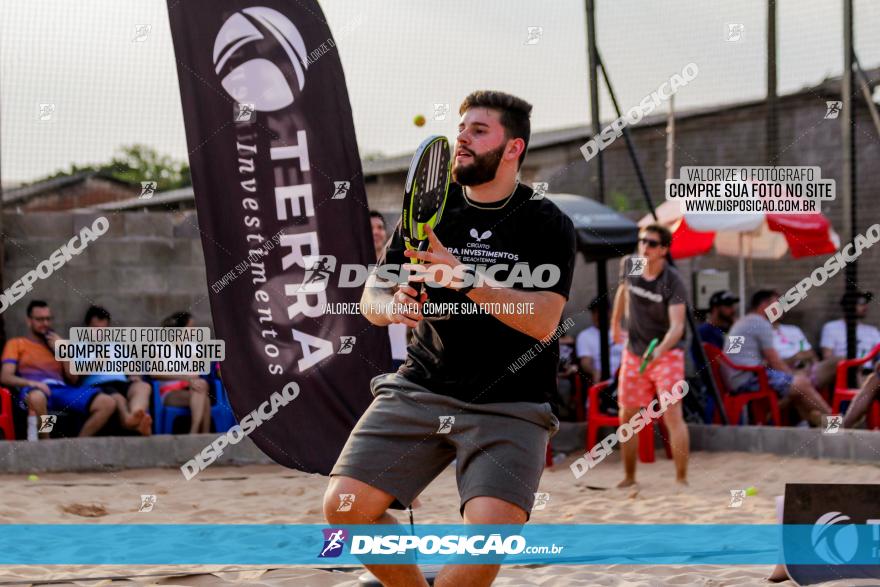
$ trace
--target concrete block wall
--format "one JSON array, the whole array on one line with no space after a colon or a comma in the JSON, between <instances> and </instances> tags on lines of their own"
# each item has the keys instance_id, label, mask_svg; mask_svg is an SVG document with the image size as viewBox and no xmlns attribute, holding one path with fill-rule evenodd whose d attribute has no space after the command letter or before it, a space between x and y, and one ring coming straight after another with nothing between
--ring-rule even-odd
<instances>
[{"instance_id":1,"label":"concrete block wall","mask_svg":"<svg viewBox=\"0 0 880 587\"><path fill-rule=\"evenodd\" d=\"M0 470L5 474L24 474L65 472L108 471L143 468L178 468L218 437L214 434L192 435L155 435L147 438L134 436L118 437L64 438L38 442L29 442L20 440L0 442ZM260 465L275 464L248 438L244 438L240 443L226 447L213 466Z\"/></svg>"},{"instance_id":2,"label":"concrete block wall","mask_svg":"<svg viewBox=\"0 0 880 587\"><path fill-rule=\"evenodd\" d=\"M25 313L28 302L33 299L45 299L53 308L56 330L65 333L70 326L79 326L89 304L96 304L108 308L116 326L139 326L158 325L163 318L176 311L188 311L193 314L198 325L212 326L203 254L195 211L169 213L134 212L130 213L88 213L72 212L4 213L2 230L6 235L3 282L4 289L40 263L85 226L91 226L96 218L103 215L109 220L109 230L46 280L38 280L32 290L3 313L7 337L20 336L25 330Z\"/></svg>"},{"instance_id":3,"label":"concrete block wall","mask_svg":"<svg viewBox=\"0 0 880 587\"><path fill-rule=\"evenodd\" d=\"M143 468L178 468L215 439L216 435L199 435L160 435L149 437L102 437L55 439L50 442L32 442L22 441L0 442L0 470L5 474L102 471ZM749 426L710 426L689 424L692 451L766 453L792 458L876 463L880 452L880 433L864 430L843 430L835 434L824 434L816 429ZM269 465L273 463L248 437L237 444L227 447L214 466ZM558 433L552 440L554 452L565 452L571 457L583 454L586 431L585 423L562 422ZM658 462L666 461L659 435L654 443ZM608 462L619 462L619 450L617 449Z\"/></svg>"}]
</instances>

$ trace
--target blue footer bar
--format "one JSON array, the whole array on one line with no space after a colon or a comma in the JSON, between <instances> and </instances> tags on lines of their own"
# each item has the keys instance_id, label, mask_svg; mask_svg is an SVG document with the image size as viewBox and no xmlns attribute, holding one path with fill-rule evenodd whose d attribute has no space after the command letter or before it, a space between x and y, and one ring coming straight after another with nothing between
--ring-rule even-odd
<instances>
[{"instance_id":1,"label":"blue footer bar","mask_svg":"<svg viewBox=\"0 0 880 587\"><path fill-rule=\"evenodd\" d=\"M161 565L184 564L301 565L328 566L369 563L402 564L416 562L420 564L716 564L721 565L774 564L783 560L789 564L820 565L880 565L877 525L842 525L819 533L813 525L659 525L650 524L485 526L441 525L394 526L258 525L241 524L213 525L100 524L66 525L0 525L4 544L0 552L0 564L128 564Z\"/></svg>"}]
</instances>

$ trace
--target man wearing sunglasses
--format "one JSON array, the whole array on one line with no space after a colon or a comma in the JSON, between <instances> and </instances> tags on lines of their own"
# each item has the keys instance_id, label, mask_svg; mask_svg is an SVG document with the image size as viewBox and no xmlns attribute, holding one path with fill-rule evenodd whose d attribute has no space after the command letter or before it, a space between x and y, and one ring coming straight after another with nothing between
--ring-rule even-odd
<instances>
[{"instance_id":1,"label":"man wearing sunglasses","mask_svg":"<svg viewBox=\"0 0 880 587\"><path fill-rule=\"evenodd\" d=\"M675 384L684 379L684 339L687 294L682 276L666 260L672 238L670 231L662 225L653 224L641 229L637 254L622 259L620 281L616 295L611 319L612 335L615 342L622 342L621 321L625 316L628 336L621 360L618 395L621 423L628 422L663 392L670 392ZM689 438L680 401L669 405L663 416L663 421L668 429L678 483L686 485ZM638 434L621 444L625 478L617 487L627 487L635 484L635 473L638 450ZM649 354L649 348L653 339L660 341ZM646 367L640 374L640 368L644 359L649 359Z\"/></svg>"}]
</instances>

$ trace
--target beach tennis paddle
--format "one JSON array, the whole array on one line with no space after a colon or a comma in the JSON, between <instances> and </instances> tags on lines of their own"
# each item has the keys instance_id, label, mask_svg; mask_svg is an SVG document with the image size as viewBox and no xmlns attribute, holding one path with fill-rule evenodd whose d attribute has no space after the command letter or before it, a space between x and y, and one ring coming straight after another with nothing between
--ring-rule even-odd
<instances>
[{"instance_id":1,"label":"beach tennis paddle","mask_svg":"<svg viewBox=\"0 0 880 587\"><path fill-rule=\"evenodd\" d=\"M446 201L450 179L451 154L448 140L445 136L433 135L424 140L413 155L407 175L402 210L401 223L406 249L425 251L430 247L425 226L435 229L441 218ZM412 285L420 294L422 284L418 282ZM421 263L419 259L412 259L411 263Z\"/></svg>"},{"instance_id":2,"label":"beach tennis paddle","mask_svg":"<svg viewBox=\"0 0 880 587\"><path fill-rule=\"evenodd\" d=\"M652 358L652 354L659 342L659 338L654 338L649 344L648 348L643 355L643 359L639 369L639 374L642 374L644 372Z\"/></svg>"}]
</instances>

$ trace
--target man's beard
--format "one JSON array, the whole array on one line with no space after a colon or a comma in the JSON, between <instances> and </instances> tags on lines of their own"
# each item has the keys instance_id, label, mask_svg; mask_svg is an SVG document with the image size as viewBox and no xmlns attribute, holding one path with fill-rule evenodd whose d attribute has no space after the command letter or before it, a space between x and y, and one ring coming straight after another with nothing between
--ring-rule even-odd
<instances>
[{"instance_id":1,"label":"man's beard","mask_svg":"<svg viewBox=\"0 0 880 587\"><path fill-rule=\"evenodd\" d=\"M502 145L495 150L478 155L472 151L468 150L472 157L472 162L467 165L460 165L456 158L452 170L452 179L461 185L468 186L478 185L486 183L494 179L506 145Z\"/></svg>"}]
</instances>

